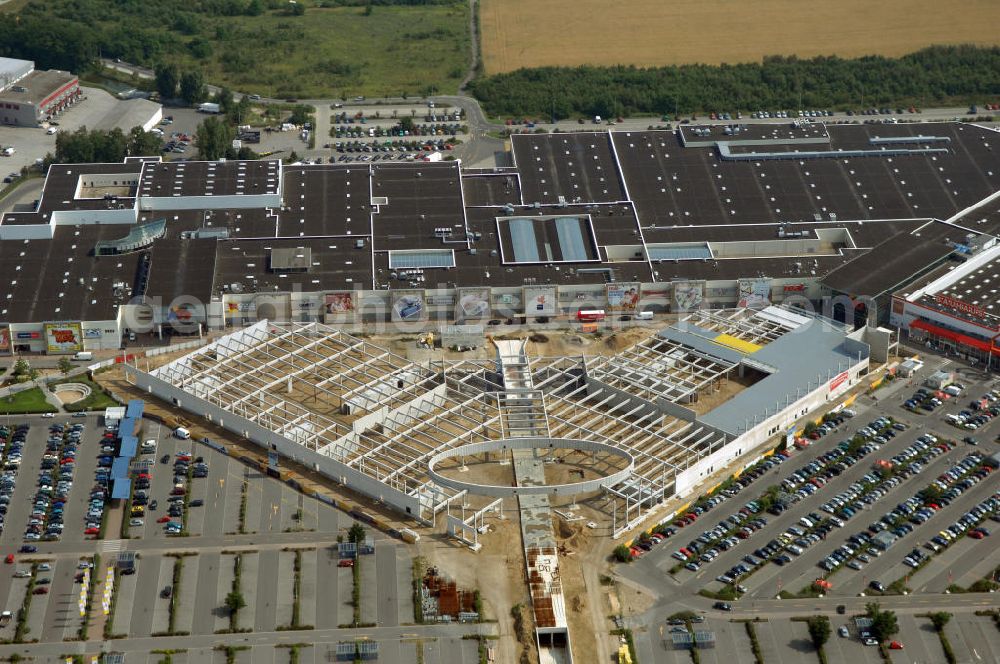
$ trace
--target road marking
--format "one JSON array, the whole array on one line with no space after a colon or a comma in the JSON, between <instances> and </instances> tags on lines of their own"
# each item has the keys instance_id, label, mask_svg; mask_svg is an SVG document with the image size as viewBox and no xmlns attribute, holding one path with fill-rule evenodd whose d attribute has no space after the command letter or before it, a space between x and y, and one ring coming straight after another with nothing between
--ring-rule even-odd
<instances>
[{"instance_id":1,"label":"road marking","mask_svg":"<svg viewBox=\"0 0 1000 664\"><path fill-rule=\"evenodd\" d=\"M118 539L116 540L105 540L102 545L102 553L118 552L124 548L123 540Z\"/></svg>"}]
</instances>

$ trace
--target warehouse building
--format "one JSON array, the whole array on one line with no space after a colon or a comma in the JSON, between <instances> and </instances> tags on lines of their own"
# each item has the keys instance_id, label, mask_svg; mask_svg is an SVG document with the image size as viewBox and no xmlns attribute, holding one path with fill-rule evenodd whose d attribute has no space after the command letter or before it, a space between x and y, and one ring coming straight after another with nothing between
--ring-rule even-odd
<instances>
[{"instance_id":1,"label":"warehouse building","mask_svg":"<svg viewBox=\"0 0 1000 664\"><path fill-rule=\"evenodd\" d=\"M1000 220L990 202L1000 189L1000 152L995 131L972 124L838 125L783 127L627 132L593 132L513 136L513 167L467 170L460 162L285 165L277 161L162 162L157 158L129 159L123 164L53 165L35 208L0 216L0 259L15 269L0 285L0 323L21 349L56 352L44 339L46 323L78 325L86 351L115 347L129 331L163 334L244 326L262 319L351 325L384 321L434 329L443 324L566 320L589 308L612 316L796 303L841 320L886 322L888 305L902 284L943 275L992 255Z\"/></svg>"},{"instance_id":2,"label":"warehouse building","mask_svg":"<svg viewBox=\"0 0 1000 664\"><path fill-rule=\"evenodd\" d=\"M39 71L34 69L34 62L0 57L0 124L29 127L33 127L55 118L67 107L79 100L81 94L78 78L71 73L55 70Z\"/></svg>"}]
</instances>

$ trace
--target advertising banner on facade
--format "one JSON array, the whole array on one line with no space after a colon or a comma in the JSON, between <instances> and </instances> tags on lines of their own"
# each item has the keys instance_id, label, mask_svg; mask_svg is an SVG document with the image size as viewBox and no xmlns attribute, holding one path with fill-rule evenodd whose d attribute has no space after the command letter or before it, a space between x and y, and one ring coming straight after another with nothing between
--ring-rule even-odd
<instances>
[{"instance_id":1,"label":"advertising banner on facade","mask_svg":"<svg viewBox=\"0 0 1000 664\"><path fill-rule=\"evenodd\" d=\"M48 354L72 354L83 350L83 337L80 323L76 322L69 323L44 323L43 327Z\"/></svg>"},{"instance_id":2,"label":"advertising banner on facade","mask_svg":"<svg viewBox=\"0 0 1000 664\"><path fill-rule=\"evenodd\" d=\"M704 285L704 281L679 281L673 283L675 312L689 312L699 309L703 303Z\"/></svg>"},{"instance_id":3,"label":"advertising banner on facade","mask_svg":"<svg viewBox=\"0 0 1000 664\"><path fill-rule=\"evenodd\" d=\"M557 314L557 298L556 287L552 286L525 286L523 289L524 312L526 316L551 316Z\"/></svg>"},{"instance_id":4,"label":"advertising banner on facade","mask_svg":"<svg viewBox=\"0 0 1000 664\"><path fill-rule=\"evenodd\" d=\"M743 308L752 308L757 309L766 307L770 305L771 293L771 279L741 279L737 280L739 291L738 307Z\"/></svg>"},{"instance_id":5,"label":"advertising banner on facade","mask_svg":"<svg viewBox=\"0 0 1000 664\"><path fill-rule=\"evenodd\" d=\"M607 309L614 311L620 311L631 312L636 310L640 297L641 284L636 282L629 283L611 283L606 285Z\"/></svg>"},{"instance_id":6,"label":"advertising banner on facade","mask_svg":"<svg viewBox=\"0 0 1000 664\"><path fill-rule=\"evenodd\" d=\"M337 322L346 322L353 321L355 316L357 305L354 291L344 291L342 292L336 292L326 293L323 300L324 316L324 322L330 323Z\"/></svg>"},{"instance_id":7,"label":"advertising banner on facade","mask_svg":"<svg viewBox=\"0 0 1000 664\"><path fill-rule=\"evenodd\" d=\"M9 355L12 351L10 328L8 325L0 325L0 355Z\"/></svg>"},{"instance_id":8,"label":"advertising banner on facade","mask_svg":"<svg viewBox=\"0 0 1000 664\"><path fill-rule=\"evenodd\" d=\"M491 293L489 288L460 288L458 294L454 317L456 321L477 320L488 318L491 312L490 299Z\"/></svg>"},{"instance_id":9,"label":"advertising banner on facade","mask_svg":"<svg viewBox=\"0 0 1000 664\"><path fill-rule=\"evenodd\" d=\"M391 312L391 321L396 322L413 322L425 320L427 316L427 310L424 290L400 290L391 292L392 307Z\"/></svg>"}]
</instances>

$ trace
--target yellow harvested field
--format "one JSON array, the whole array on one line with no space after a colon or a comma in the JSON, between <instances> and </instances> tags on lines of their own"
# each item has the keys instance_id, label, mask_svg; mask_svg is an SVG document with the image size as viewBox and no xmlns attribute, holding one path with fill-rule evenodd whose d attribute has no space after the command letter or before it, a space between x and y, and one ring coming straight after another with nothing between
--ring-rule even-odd
<instances>
[{"instance_id":1,"label":"yellow harvested field","mask_svg":"<svg viewBox=\"0 0 1000 664\"><path fill-rule=\"evenodd\" d=\"M491 75L524 67L625 64L643 66L694 63L707 64L757 62L767 55L795 55L806 58L824 54L851 57L876 54L897 57L935 44L973 44L981 46L1000 44L1000 0L968 0L954 4L937 0L845 0L815 3L798 0L703 0L681 3L664 0L626 0L618 3L607 0L480 0L482 47L486 72Z\"/></svg>"}]
</instances>

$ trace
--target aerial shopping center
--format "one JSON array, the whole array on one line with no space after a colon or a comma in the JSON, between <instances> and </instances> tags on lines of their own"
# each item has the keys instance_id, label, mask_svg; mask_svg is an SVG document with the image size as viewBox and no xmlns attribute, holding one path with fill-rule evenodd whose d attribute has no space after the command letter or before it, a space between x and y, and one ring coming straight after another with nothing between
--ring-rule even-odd
<instances>
[{"instance_id":1,"label":"aerial shopping center","mask_svg":"<svg viewBox=\"0 0 1000 664\"><path fill-rule=\"evenodd\" d=\"M1000 162L995 130L973 124L835 125L798 121L784 125L683 126L677 131L591 132L512 136L511 166L467 169L458 161L430 163L287 165L278 161L162 162L157 158L127 159L125 163L56 165L49 169L40 198L0 217L0 258L10 269L0 291L0 331L3 351L66 353L118 348L130 332L195 334L267 320L345 324L380 321L425 325L430 322L542 321L587 309L668 312L803 300L818 303L826 296L870 297L878 311L860 307L850 316L842 303L830 315L889 323L890 308L907 312L891 320L906 330L913 319L937 326L919 331L932 339L989 356L993 315L986 299L964 312L986 312L985 322L951 339L930 311L963 301L970 292L902 300L975 261L989 262L999 221Z\"/></svg>"}]
</instances>

